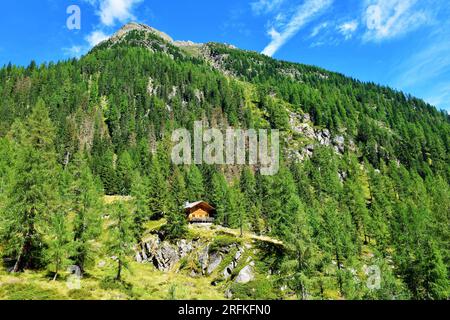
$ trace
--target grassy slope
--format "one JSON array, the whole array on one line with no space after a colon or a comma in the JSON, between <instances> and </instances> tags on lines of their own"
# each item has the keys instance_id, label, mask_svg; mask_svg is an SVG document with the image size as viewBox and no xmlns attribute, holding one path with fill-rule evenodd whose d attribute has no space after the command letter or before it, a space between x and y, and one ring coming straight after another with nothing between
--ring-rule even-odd
<instances>
[{"instance_id":1,"label":"grassy slope","mask_svg":"<svg viewBox=\"0 0 450 320\"><path fill-rule=\"evenodd\" d=\"M64 274L56 281L52 281L52 276L46 271L28 271L18 274L8 273L5 267L0 267L0 300L47 300L74 299L78 300L85 299L107 300L126 299L186 299L197 300L212 299L217 300L224 299L224 292L227 286L225 282L213 287L210 283L220 278L219 272L230 262L225 259L215 273L208 276L201 276L194 278L190 276L188 270L175 271L164 273L158 270L152 264L141 264L130 260L130 270L124 273L124 285L120 285L106 279L113 277L115 265L113 261L102 254L102 243L106 238L105 231L95 245L96 257L92 267L88 269L88 273L81 281L81 290L71 290L68 285L68 274ZM265 241L277 245L281 244L275 240L270 238L256 237L249 233L245 233L243 239L239 238L239 231L215 226L207 229L190 226L188 238L201 238L212 244L225 240L236 243L250 243L254 241ZM163 219L158 221L152 221L146 224L147 233L160 228L167 222ZM109 203L124 199L108 198L104 201ZM108 225L108 220L104 219L104 225ZM244 266L240 265L235 272ZM195 256L190 259L195 261Z\"/></svg>"}]
</instances>

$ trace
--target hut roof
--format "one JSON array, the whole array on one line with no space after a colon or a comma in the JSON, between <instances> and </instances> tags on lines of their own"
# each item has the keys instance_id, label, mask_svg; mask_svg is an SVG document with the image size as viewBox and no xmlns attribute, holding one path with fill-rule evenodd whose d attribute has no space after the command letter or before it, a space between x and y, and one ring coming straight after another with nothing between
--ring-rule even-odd
<instances>
[{"instance_id":1,"label":"hut roof","mask_svg":"<svg viewBox=\"0 0 450 320\"><path fill-rule=\"evenodd\" d=\"M194 208L198 206L201 206L209 210L214 210L214 207L213 207L208 203L204 201L199 201L190 203L188 202L186 203L184 208L185 210Z\"/></svg>"}]
</instances>

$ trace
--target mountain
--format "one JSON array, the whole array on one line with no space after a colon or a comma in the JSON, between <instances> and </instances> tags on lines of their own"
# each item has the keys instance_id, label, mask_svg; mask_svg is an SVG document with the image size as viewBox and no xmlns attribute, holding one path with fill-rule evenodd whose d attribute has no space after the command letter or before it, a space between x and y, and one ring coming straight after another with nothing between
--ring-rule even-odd
<instances>
[{"instance_id":1,"label":"mountain","mask_svg":"<svg viewBox=\"0 0 450 320\"><path fill-rule=\"evenodd\" d=\"M33 61L27 68L10 65L0 68L0 227L0 244L7 268L9 262L13 271L50 269L57 276L63 265L73 262L89 273L88 257L101 246L105 258L118 263L118 280L123 266L136 252L116 249L139 245L150 232L168 242L191 241L193 229L187 227L182 208L186 201L208 200L217 210L216 224L260 236L275 238L283 243L283 247L261 244L253 257L255 278L249 283L236 285L218 278L222 290L238 298L371 299L445 299L449 297L450 127L450 116L419 99L388 88L362 82L316 67L276 60L260 54L217 43L196 44L188 41L175 41L169 36L149 26L132 23L124 26L109 39L99 44L82 58L37 66ZM257 165L175 165L171 160L172 132L180 127L193 131L196 120L212 128L280 129L280 169L274 176L263 175ZM97 218L101 215L108 220L110 241L102 243ZM95 201L102 195L125 197L123 203L103 207ZM196 269L194 259L182 260L186 275ZM71 247L73 238L77 250L69 254L61 246ZM86 226L98 226L86 234ZM161 227L149 229L155 223Z\"/></svg>"}]
</instances>

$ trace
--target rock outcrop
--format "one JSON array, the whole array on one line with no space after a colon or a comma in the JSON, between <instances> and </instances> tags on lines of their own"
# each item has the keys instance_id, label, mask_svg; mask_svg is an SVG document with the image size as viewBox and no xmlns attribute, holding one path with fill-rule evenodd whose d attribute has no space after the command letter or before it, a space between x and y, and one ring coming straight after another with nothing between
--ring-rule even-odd
<instances>
[{"instance_id":1,"label":"rock outcrop","mask_svg":"<svg viewBox=\"0 0 450 320\"><path fill-rule=\"evenodd\" d=\"M342 135L334 135L327 129L323 129L314 127L311 121L311 118L309 114L301 114L293 112L289 112L289 121L291 129L294 135L299 136L309 143L299 148L294 147L290 155L300 161L301 161L312 156L315 150L318 145L326 146L334 149L335 153L342 154L345 152L346 144L346 138ZM354 146L352 141L348 141L349 148L352 149ZM292 141L295 137L290 137L289 140Z\"/></svg>"},{"instance_id":2,"label":"rock outcrop","mask_svg":"<svg viewBox=\"0 0 450 320\"><path fill-rule=\"evenodd\" d=\"M248 265L241 269L235 280L236 283L240 283L244 284L254 280L255 277L254 274L253 266L249 264L250 265Z\"/></svg>"},{"instance_id":3,"label":"rock outcrop","mask_svg":"<svg viewBox=\"0 0 450 320\"><path fill-rule=\"evenodd\" d=\"M222 263L226 255L233 253L231 257L231 261L219 274L225 279L231 278L234 270L238 265L244 254L245 248L234 244L228 245L214 250L214 252L210 252L210 245L200 240L193 240L189 241L185 239L180 240L173 244L166 241L162 241L156 234L135 248L135 260L140 263L149 263L153 265L159 270L164 272L173 271L178 262L182 259L189 256L195 260L200 269L191 270L191 276L206 275L210 275L215 272Z\"/></svg>"}]
</instances>

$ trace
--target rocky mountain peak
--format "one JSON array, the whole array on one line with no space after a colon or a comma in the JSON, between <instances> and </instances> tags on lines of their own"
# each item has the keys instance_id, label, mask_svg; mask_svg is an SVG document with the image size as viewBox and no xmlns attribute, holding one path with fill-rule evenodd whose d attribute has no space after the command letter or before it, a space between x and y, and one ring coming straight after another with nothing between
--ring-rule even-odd
<instances>
[{"instance_id":1,"label":"rocky mountain peak","mask_svg":"<svg viewBox=\"0 0 450 320\"><path fill-rule=\"evenodd\" d=\"M147 25L135 22L130 22L125 25L119 30L111 37L112 40L116 40L121 38L127 34L128 32L136 30L136 31L140 31L149 32L154 34L158 36L168 42L173 43L174 41L170 36L165 33Z\"/></svg>"}]
</instances>

